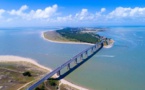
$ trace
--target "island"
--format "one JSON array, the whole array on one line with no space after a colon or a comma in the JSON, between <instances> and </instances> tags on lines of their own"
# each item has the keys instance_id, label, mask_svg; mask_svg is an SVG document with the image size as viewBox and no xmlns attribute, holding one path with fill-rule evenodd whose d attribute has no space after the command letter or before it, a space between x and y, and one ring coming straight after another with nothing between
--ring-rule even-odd
<instances>
[{"instance_id":1,"label":"island","mask_svg":"<svg viewBox=\"0 0 145 90\"><path fill-rule=\"evenodd\" d=\"M46 39L53 42L64 43L74 43L89 44L96 44L96 43L101 41L103 38L104 42L104 47L109 48L110 46L111 48L114 42L114 40L110 38L107 38L103 36L101 36L98 34L96 33L98 32L102 32L106 30L103 28L72 28L68 27L66 28L61 29L57 30L49 31L44 32L42 36Z\"/></svg>"}]
</instances>

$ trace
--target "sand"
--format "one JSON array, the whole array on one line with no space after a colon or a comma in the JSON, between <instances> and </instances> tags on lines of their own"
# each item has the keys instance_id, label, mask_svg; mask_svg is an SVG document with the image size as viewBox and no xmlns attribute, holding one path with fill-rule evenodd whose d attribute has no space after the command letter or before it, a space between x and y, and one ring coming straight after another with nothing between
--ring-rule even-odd
<instances>
[{"instance_id":1,"label":"sand","mask_svg":"<svg viewBox=\"0 0 145 90\"><path fill-rule=\"evenodd\" d=\"M34 60L33 59L16 56L8 55L2 55L4 56L0 56L0 62L21 62L19 63L23 62L26 63L24 62L29 63L30 63L35 65L43 69L47 70L51 72L52 70L52 69L41 65ZM61 40L53 39L56 38L53 34L53 37L55 38L45 38L44 35L45 32L43 32L42 31L41 36L44 40L50 41L48 42L58 43L73 44L81 44L94 45L94 44L80 42L76 42L70 41L63 39ZM78 85L72 84L72 83L67 81L63 79L61 81L62 84L66 84L72 87L76 88L80 90L89 90ZM110 45L103 47L105 48L110 48L114 45L112 44Z\"/></svg>"},{"instance_id":2,"label":"sand","mask_svg":"<svg viewBox=\"0 0 145 90\"><path fill-rule=\"evenodd\" d=\"M93 45L95 44L81 42L76 42L70 41L66 39L65 39L61 36L57 34L59 33L55 32L55 30L50 30L52 31L48 31L46 32L50 34L50 35L51 36L46 38L44 35L44 34L46 31L45 32L41 32L41 37L45 40L49 41L50 42L57 43L61 43L64 44L62 43L67 44L82 44ZM110 48L113 47L115 41L114 40L110 41L113 42L109 45L105 46L102 47L106 48ZM55 38L60 38L58 39ZM49 32L50 32L51 33L49 33ZM53 34L53 35L52 36L52 34Z\"/></svg>"},{"instance_id":3,"label":"sand","mask_svg":"<svg viewBox=\"0 0 145 90\"><path fill-rule=\"evenodd\" d=\"M0 56L0 62L18 62L23 63L21 62L25 63L28 63L33 64L43 69L50 71L52 71L52 69L41 65L36 62L35 60L28 58L21 57L17 56L7 55L2 55L4 56ZM82 87L71 83L63 79L60 81L62 84L66 84L72 87L76 88L80 90L89 90L87 89Z\"/></svg>"},{"instance_id":4,"label":"sand","mask_svg":"<svg viewBox=\"0 0 145 90\"><path fill-rule=\"evenodd\" d=\"M41 35L41 37L45 40L50 41L48 42L58 43L71 44L81 44L94 45L94 44L87 43L81 42L75 42L63 39L59 40L61 39L57 40L59 39L54 39L59 37L57 35L56 38L54 34L53 37L47 38L45 38L44 33L46 32L42 32ZM54 30L52 31L46 31L48 32L56 32ZM50 33L52 34L54 33Z\"/></svg>"}]
</instances>

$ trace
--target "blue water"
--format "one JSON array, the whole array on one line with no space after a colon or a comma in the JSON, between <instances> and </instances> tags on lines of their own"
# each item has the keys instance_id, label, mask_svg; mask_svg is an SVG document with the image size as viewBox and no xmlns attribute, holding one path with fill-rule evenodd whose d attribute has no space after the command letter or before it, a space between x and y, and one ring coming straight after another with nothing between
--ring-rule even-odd
<instances>
[{"instance_id":1,"label":"blue water","mask_svg":"<svg viewBox=\"0 0 145 90\"><path fill-rule=\"evenodd\" d=\"M104 48L92 58L69 75L65 78L71 82L94 90L145 90L145 27L108 27L106 31L104 32L99 32L99 34L104 36L109 37L115 40L115 43L113 47L108 49ZM73 56L80 52L88 47L89 47L89 45L67 44L54 43L44 40L41 36L41 32L44 31L55 29L56 28L1 28L0 31L0 55L13 55L31 58L36 60L39 63L45 66L53 68L53 69L59 66L63 63L68 60Z\"/></svg>"}]
</instances>

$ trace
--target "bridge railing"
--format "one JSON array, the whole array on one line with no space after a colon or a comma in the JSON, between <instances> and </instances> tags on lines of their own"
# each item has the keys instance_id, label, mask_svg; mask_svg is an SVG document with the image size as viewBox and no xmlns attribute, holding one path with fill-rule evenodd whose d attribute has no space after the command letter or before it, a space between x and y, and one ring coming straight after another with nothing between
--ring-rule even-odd
<instances>
[{"instance_id":1,"label":"bridge railing","mask_svg":"<svg viewBox=\"0 0 145 90\"><path fill-rule=\"evenodd\" d=\"M35 89L35 88L46 80L53 76L55 74L59 71L60 71L60 67L57 68L53 71L47 74L40 80L28 88L27 90L31 90Z\"/></svg>"},{"instance_id":2,"label":"bridge railing","mask_svg":"<svg viewBox=\"0 0 145 90\"><path fill-rule=\"evenodd\" d=\"M51 72L47 74L40 80L28 88L27 90L32 90L36 88L37 86L43 82L57 73L60 72L61 68L62 69L72 62L77 58L84 54L85 52L97 46L98 45L103 43L105 41L100 41L102 42L97 43L94 45L84 50L69 60L57 68Z\"/></svg>"},{"instance_id":3,"label":"bridge railing","mask_svg":"<svg viewBox=\"0 0 145 90\"><path fill-rule=\"evenodd\" d=\"M84 50L69 60L60 66L62 68L66 67L66 66L72 62L77 58L81 56L83 53L84 55L84 51L85 52L100 44L104 42L100 42L98 43L97 43L94 45Z\"/></svg>"}]
</instances>

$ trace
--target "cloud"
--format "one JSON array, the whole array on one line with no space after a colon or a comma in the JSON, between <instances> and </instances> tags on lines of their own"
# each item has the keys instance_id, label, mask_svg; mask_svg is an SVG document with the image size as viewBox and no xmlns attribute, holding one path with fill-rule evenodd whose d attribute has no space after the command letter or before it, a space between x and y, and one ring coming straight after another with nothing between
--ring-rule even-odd
<instances>
[{"instance_id":1,"label":"cloud","mask_svg":"<svg viewBox=\"0 0 145 90\"><path fill-rule=\"evenodd\" d=\"M27 20L36 19L43 19L48 18L55 14L55 13L57 10L58 6L56 4L54 5L51 7L52 6L46 7L43 11L42 9L32 10L31 11L26 13L25 11L28 9L28 6L26 5L21 6L20 9L16 10L14 10L14 9L8 12L9 14L14 16L18 16L22 17L22 18Z\"/></svg>"},{"instance_id":2,"label":"cloud","mask_svg":"<svg viewBox=\"0 0 145 90\"><path fill-rule=\"evenodd\" d=\"M31 10L32 11L28 14L34 18L48 18L52 16L53 14L54 16L57 10L58 6L56 4L51 7L46 7L44 10L40 9L35 10L37 11Z\"/></svg>"},{"instance_id":3,"label":"cloud","mask_svg":"<svg viewBox=\"0 0 145 90\"><path fill-rule=\"evenodd\" d=\"M89 12L88 13L88 9L82 9L81 12L77 13L76 14L74 17L74 19L79 20L90 20L94 18L94 14L93 14Z\"/></svg>"},{"instance_id":4,"label":"cloud","mask_svg":"<svg viewBox=\"0 0 145 90\"><path fill-rule=\"evenodd\" d=\"M93 20L95 17L95 15L89 12L88 9L82 9L81 11L76 13L77 14L72 14L65 16L58 16L55 21L55 22L59 21L57 22L65 22L78 23L78 22L83 23L81 21L85 22L88 21L89 23L89 20Z\"/></svg>"},{"instance_id":5,"label":"cloud","mask_svg":"<svg viewBox=\"0 0 145 90\"><path fill-rule=\"evenodd\" d=\"M106 10L106 8L101 8L101 13L105 12Z\"/></svg>"},{"instance_id":6,"label":"cloud","mask_svg":"<svg viewBox=\"0 0 145 90\"><path fill-rule=\"evenodd\" d=\"M82 24L87 25L95 24L93 25L104 24L120 24L136 23L139 22L145 24L145 7L133 7L135 8L127 7L118 7L110 11L109 11L105 8L100 8L100 10L98 11L90 12L89 9L85 8L81 9L79 12L75 12L69 13L67 14L62 11L60 11L60 9L58 13L58 5L56 4L54 4L54 5L46 7L43 9L39 8L35 10L31 9L31 6L30 8L26 5L21 6L20 8L16 10L17 9L8 10L0 9L0 15L1 23L6 22L19 24L17 23L24 23L29 25L33 24L33 27L36 23L38 25L42 24L40 25L46 24L46 26L49 22L49 25L53 23L55 26L57 22L57 25L64 25L73 24L78 25ZM62 14L57 14L60 13Z\"/></svg>"},{"instance_id":7,"label":"cloud","mask_svg":"<svg viewBox=\"0 0 145 90\"><path fill-rule=\"evenodd\" d=\"M141 7L129 8L131 7L128 8L119 7L117 8L108 14L108 18L127 18L125 17L130 18L141 18L145 16L145 8L139 8Z\"/></svg>"},{"instance_id":8,"label":"cloud","mask_svg":"<svg viewBox=\"0 0 145 90\"><path fill-rule=\"evenodd\" d=\"M26 5L24 5L22 6L21 7L19 10L14 10L14 9L8 12L11 16L12 15L23 16L25 15L24 11L28 9L28 6Z\"/></svg>"},{"instance_id":9,"label":"cloud","mask_svg":"<svg viewBox=\"0 0 145 90\"><path fill-rule=\"evenodd\" d=\"M62 17L57 17L56 21L60 22L65 21L73 21L73 17L70 13L70 15Z\"/></svg>"},{"instance_id":10,"label":"cloud","mask_svg":"<svg viewBox=\"0 0 145 90\"><path fill-rule=\"evenodd\" d=\"M88 9L82 9L81 12L77 13L76 12L75 18L80 19L78 20L83 20L86 16L87 18L88 13Z\"/></svg>"},{"instance_id":11,"label":"cloud","mask_svg":"<svg viewBox=\"0 0 145 90\"><path fill-rule=\"evenodd\" d=\"M4 9L0 9L0 18L1 18L3 13L5 13L5 10Z\"/></svg>"},{"instance_id":12,"label":"cloud","mask_svg":"<svg viewBox=\"0 0 145 90\"><path fill-rule=\"evenodd\" d=\"M101 8L99 12L95 12L97 13L95 14L96 18L99 18L104 17L103 14L106 10L106 8Z\"/></svg>"}]
</instances>

